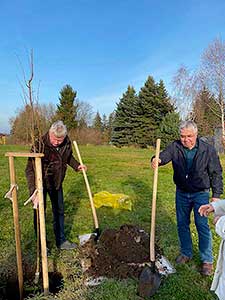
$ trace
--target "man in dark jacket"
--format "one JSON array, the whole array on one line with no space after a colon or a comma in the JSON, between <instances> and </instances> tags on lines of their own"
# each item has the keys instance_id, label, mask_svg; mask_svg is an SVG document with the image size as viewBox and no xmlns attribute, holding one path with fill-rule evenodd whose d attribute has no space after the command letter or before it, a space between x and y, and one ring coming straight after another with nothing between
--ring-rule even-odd
<instances>
[{"instance_id":1,"label":"man in dark jacket","mask_svg":"<svg viewBox=\"0 0 225 300\"><path fill-rule=\"evenodd\" d=\"M53 225L56 242L56 246L60 249L64 249L67 250L76 248L76 244L66 240L64 232L64 204L62 184L66 173L67 165L71 166L75 171L86 170L86 165L80 165L78 161L73 156L71 142L68 137L66 127L62 121L56 121L45 135L32 147L32 151L44 153L44 157L42 159L43 192L45 210L46 208L46 198L48 193L51 201L53 216ZM35 193L35 175L34 160L29 157L26 168L26 174L30 195L33 195L32 199L35 209L38 205L38 198ZM37 228L37 223L36 214L34 210L34 221L35 231Z\"/></svg>"},{"instance_id":2,"label":"man in dark jacket","mask_svg":"<svg viewBox=\"0 0 225 300\"><path fill-rule=\"evenodd\" d=\"M209 197L210 187L212 190L212 201L218 200L223 192L222 170L219 158L214 147L204 142L197 137L198 130L196 124L192 121L186 121L181 123L180 128L180 140L175 141L168 146L165 150L160 153L159 160L159 167L172 161L174 173L173 178L176 185L176 212L178 233L180 244L180 254L176 259L176 263L181 264L188 262L192 257L193 253L192 246L192 242L190 230L190 219L191 211L194 210L194 219L198 234L200 258L202 263L200 273L203 275L211 275L213 270L212 240L207 218L199 215L198 210L201 205L209 203ZM156 161L153 156L151 164L153 169L156 167Z\"/></svg>"}]
</instances>

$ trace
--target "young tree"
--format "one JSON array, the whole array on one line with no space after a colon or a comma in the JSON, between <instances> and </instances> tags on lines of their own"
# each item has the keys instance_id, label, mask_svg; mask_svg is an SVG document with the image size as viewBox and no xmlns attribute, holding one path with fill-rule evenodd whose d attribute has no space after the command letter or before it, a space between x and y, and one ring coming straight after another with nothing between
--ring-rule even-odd
<instances>
[{"instance_id":1,"label":"young tree","mask_svg":"<svg viewBox=\"0 0 225 300\"><path fill-rule=\"evenodd\" d=\"M34 91L34 69L33 50L31 50L29 57L28 55L29 70L26 75L26 73L19 59L19 62L21 66L23 76L23 80L20 84L22 89L23 94L22 95L24 104L23 108L19 110L18 114L15 118L11 118L10 122L11 126L12 139L17 142L22 143L30 143L35 146L35 140L40 138L43 132L42 131L45 126L42 122L45 122L44 118L43 113L40 109L41 107L38 103L38 96L39 86L37 90L38 91ZM34 148L34 152L41 151L41 145L38 150Z\"/></svg>"},{"instance_id":2,"label":"young tree","mask_svg":"<svg viewBox=\"0 0 225 300\"><path fill-rule=\"evenodd\" d=\"M77 127L77 123L76 119L77 115L77 103L75 103L77 92L73 90L73 88L69 85L65 85L61 90L59 100L60 104L58 106L57 104L56 118L62 120L67 127L68 130L70 130Z\"/></svg>"}]
</instances>

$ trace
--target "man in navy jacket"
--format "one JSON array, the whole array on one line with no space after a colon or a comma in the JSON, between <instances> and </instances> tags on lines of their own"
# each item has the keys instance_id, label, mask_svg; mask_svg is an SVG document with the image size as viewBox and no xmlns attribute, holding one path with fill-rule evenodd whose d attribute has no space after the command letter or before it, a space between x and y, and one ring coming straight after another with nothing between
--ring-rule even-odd
<instances>
[{"instance_id":1,"label":"man in navy jacket","mask_svg":"<svg viewBox=\"0 0 225 300\"><path fill-rule=\"evenodd\" d=\"M212 191L212 201L218 200L223 192L222 169L218 156L214 147L208 144L197 137L198 131L196 124L192 121L186 121L181 123L180 128L180 140L175 141L168 146L165 150L160 153L159 160L159 166L165 165L171 161L173 166L174 173L173 178L176 185L176 208L177 226L180 245L180 253L176 259L176 263L180 264L187 263L192 257L193 253L192 246L192 242L190 230L190 218L191 212L193 209L195 224L197 229L199 241L199 248L200 258L202 263L200 271L202 275L211 275L213 270L212 240L207 218L203 218L199 215L198 210L200 206L209 203L209 199L210 187ZM153 169L156 167L156 161L153 156L151 164Z\"/></svg>"}]
</instances>

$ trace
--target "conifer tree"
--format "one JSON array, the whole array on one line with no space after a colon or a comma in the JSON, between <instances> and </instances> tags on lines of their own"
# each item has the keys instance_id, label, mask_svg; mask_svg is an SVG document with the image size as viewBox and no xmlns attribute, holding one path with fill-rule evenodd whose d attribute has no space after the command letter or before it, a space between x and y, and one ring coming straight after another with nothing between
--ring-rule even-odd
<instances>
[{"instance_id":1,"label":"conifer tree","mask_svg":"<svg viewBox=\"0 0 225 300\"><path fill-rule=\"evenodd\" d=\"M104 114L103 113L102 120L102 131L105 132L108 130L108 120L106 115Z\"/></svg>"},{"instance_id":2,"label":"conifer tree","mask_svg":"<svg viewBox=\"0 0 225 300\"><path fill-rule=\"evenodd\" d=\"M93 128L99 131L102 131L103 126L102 121L102 119L98 111L97 112L94 118L93 123Z\"/></svg>"},{"instance_id":3,"label":"conifer tree","mask_svg":"<svg viewBox=\"0 0 225 300\"><path fill-rule=\"evenodd\" d=\"M159 127L156 131L156 137L161 139L161 148L165 148L168 144L177 139L179 139L179 130L180 118L178 113L176 112L170 112L172 113L168 113L165 115L160 123Z\"/></svg>"},{"instance_id":4,"label":"conifer tree","mask_svg":"<svg viewBox=\"0 0 225 300\"><path fill-rule=\"evenodd\" d=\"M56 118L62 120L67 127L68 130L72 129L77 127L76 117L77 113L77 106L75 102L75 100L77 93L78 92L74 91L70 85L65 85L60 92L60 95L59 100L60 104L58 106L57 104Z\"/></svg>"},{"instance_id":5,"label":"conifer tree","mask_svg":"<svg viewBox=\"0 0 225 300\"><path fill-rule=\"evenodd\" d=\"M152 76L149 76L146 81L144 86L141 89L139 93L139 104L140 108L138 111L139 113L137 123L138 124L136 132L138 143L141 147L145 147L149 145L154 145L156 137L156 130L159 126L160 123L167 113L174 111L174 108L171 102L164 85L162 79L159 84L156 84Z\"/></svg>"},{"instance_id":6,"label":"conifer tree","mask_svg":"<svg viewBox=\"0 0 225 300\"><path fill-rule=\"evenodd\" d=\"M161 121L168 113L176 111L175 110L175 108L171 101L170 96L169 98L168 93L165 87L163 80L160 80L159 84L157 86L157 90L158 90L157 94L158 94L159 105L158 109L159 113L158 118L158 123L162 122ZM157 115L156 117L156 122L157 120Z\"/></svg>"},{"instance_id":7,"label":"conifer tree","mask_svg":"<svg viewBox=\"0 0 225 300\"><path fill-rule=\"evenodd\" d=\"M135 131L136 117L137 97L135 89L131 86L128 86L127 90L123 95L118 104L115 112L115 116L113 124L113 128L111 142L115 145L121 147L121 146L130 145L135 143Z\"/></svg>"},{"instance_id":8,"label":"conifer tree","mask_svg":"<svg viewBox=\"0 0 225 300\"><path fill-rule=\"evenodd\" d=\"M113 112L109 114L108 121L108 136L110 142L112 139L113 125L115 118L115 111L113 111Z\"/></svg>"},{"instance_id":9,"label":"conifer tree","mask_svg":"<svg viewBox=\"0 0 225 300\"><path fill-rule=\"evenodd\" d=\"M200 136L212 136L214 133L214 129L218 126L219 126L221 122L220 119L220 109L219 105L215 99L213 95L212 96L205 86L197 95L193 104L193 110L192 112L194 120L197 123L198 127L198 132Z\"/></svg>"},{"instance_id":10,"label":"conifer tree","mask_svg":"<svg viewBox=\"0 0 225 300\"><path fill-rule=\"evenodd\" d=\"M156 85L154 80L153 77L149 76L143 87L141 89L139 93L139 106L140 108L138 118L137 120L138 126L137 125L135 136L136 134L138 144L142 147L146 147L149 144L153 142L154 138L154 132L156 128L156 125L154 121L154 113L155 115L154 106L154 101L156 97L157 91Z\"/></svg>"}]
</instances>

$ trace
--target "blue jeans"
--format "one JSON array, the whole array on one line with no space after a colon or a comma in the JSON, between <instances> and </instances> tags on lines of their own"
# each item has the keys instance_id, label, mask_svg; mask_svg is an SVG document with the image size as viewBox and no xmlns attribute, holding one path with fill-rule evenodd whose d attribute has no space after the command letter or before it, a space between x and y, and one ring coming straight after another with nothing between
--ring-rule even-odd
<instances>
[{"instance_id":1,"label":"blue jeans","mask_svg":"<svg viewBox=\"0 0 225 300\"><path fill-rule=\"evenodd\" d=\"M199 248L200 258L202 262L213 263L212 246L212 238L210 229L208 223L208 217L201 217L198 210L201 205L209 203L209 191L201 192L189 193L177 190L176 193L176 209L177 225L178 233L180 244L180 250L182 254L188 257L193 257L192 240L190 230L190 219L192 209L194 214L194 219L198 235Z\"/></svg>"}]
</instances>

